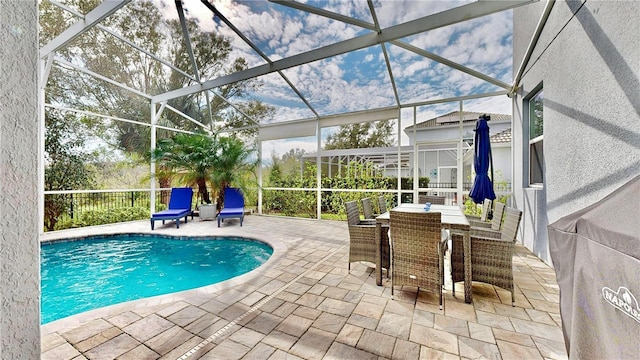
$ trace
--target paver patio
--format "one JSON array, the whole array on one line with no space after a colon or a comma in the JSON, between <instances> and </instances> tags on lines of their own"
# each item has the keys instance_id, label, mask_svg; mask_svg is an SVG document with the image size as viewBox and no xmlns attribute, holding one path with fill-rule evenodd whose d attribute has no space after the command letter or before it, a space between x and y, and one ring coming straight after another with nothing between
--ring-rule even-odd
<instances>
[{"instance_id":1,"label":"paver patio","mask_svg":"<svg viewBox=\"0 0 640 360\"><path fill-rule=\"evenodd\" d=\"M153 233L186 236L243 236L268 241L276 248L272 260L250 273L217 285L180 293L139 300L92 311L56 321L42 326L42 359L387 359L566 359L558 307L558 291L554 271L522 246L517 246L514 261L516 288L516 307L511 307L509 291L480 283L473 283L473 304L464 304L462 283L456 283L456 297L452 297L450 277L446 283L444 310L439 310L437 296L408 287L396 291L392 300L389 280L385 279L382 287L376 286L373 264L354 262L349 273L347 266L349 237L346 222L308 220L252 215L246 217L242 227L234 220L225 221L220 229L214 221L190 221L176 229L174 224L157 225ZM42 236L42 240L118 232L151 233L148 221L135 222L49 233Z\"/></svg>"}]
</instances>

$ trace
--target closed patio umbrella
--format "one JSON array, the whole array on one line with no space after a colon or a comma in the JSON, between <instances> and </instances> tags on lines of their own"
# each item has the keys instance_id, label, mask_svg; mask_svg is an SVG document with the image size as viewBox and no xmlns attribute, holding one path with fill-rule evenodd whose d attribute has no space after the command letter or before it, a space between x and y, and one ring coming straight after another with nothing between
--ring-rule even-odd
<instances>
[{"instance_id":1,"label":"closed patio umbrella","mask_svg":"<svg viewBox=\"0 0 640 360\"><path fill-rule=\"evenodd\" d=\"M478 118L476 124L474 146L474 167L476 174L473 185L470 192L470 196L475 203L482 203L486 197L493 201L496 197L493 187L493 174L491 179L489 178L488 171L491 164L492 174L493 170L489 131L489 127L487 121L491 118L487 115L483 115Z\"/></svg>"}]
</instances>

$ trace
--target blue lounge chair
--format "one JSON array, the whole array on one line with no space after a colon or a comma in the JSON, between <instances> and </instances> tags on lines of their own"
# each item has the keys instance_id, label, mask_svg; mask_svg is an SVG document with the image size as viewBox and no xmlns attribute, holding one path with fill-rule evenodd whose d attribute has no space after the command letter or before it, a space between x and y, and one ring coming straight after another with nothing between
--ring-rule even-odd
<instances>
[{"instance_id":1,"label":"blue lounge chair","mask_svg":"<svg viewBox=\"0 0 640 360\"><path fill-rule=\"evenodd\" d=\"M239 189L233 188L225 188L224 193L224 206L220 211L217 217L218 223L218 227L220 227L220 222L227 218L240 218L240 224L242 227L244 215L244 198L242 194Z\"/></svg>"},{"instance_id":2,"label":"blue lounge chair","mask_svg":"<svg viewBox=\"0 0 640 360\"><path fill-rule=\"evenodd\" d=\"M190 214L193 220L192 204L193 192L192 188L172 188L169 205L168 209L154 213L151 218L151 229L154 230L154 225L156 220L162 220L163 225L166 220L175 220L177 228L179 228L180 218L185 217L185 223L187 223L187 216Z\"/></svg>"}]
</instances>

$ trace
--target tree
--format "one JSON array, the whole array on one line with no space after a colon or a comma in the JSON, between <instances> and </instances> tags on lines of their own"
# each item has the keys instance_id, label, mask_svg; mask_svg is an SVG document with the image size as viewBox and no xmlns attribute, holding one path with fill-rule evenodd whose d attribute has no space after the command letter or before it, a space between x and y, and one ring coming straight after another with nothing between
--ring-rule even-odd
<instances>
[{"instance_id":1,"label":"tree","mask_svg":"<svg viewBox=\"0 0 640 360\"><path fill-rule=\"evenodd\" d=\"M251 163L249 159L253 152L242 140L236 137L227 137L215 135L210 136L206 134L186 134L180 133L171 138L161 140L152 156L157 161L173 172L184 183L190 186L197 186L199 197L203 202L208 204L212 202L207 186L211 184L218 203L222 204L223 199L221 190L233 184L243 188L245 180L245 175L252 172L255 167L255 163Z\"/></svg>"},{"instance_id":2,"label":"tree","mask_svg":"<svg viewBox=\"0 0 640 360\"><path fill-rule=\"evenodd\" d=\"M256 183L254 170L257 164L258 158L253 161L249 161L253 153L253 149L247 147L241 139L232 136L230 137L219 137L218 146L215 163L213 168L212 179L213 188L217 190L218 205L222 205L224 201L224 194L223 189L232 185L245 189L248 180L247 176L254 176L251 182Z\"/></svg>"},{"instance_id":3,"label":"tree","mask_svg":"<svg viewBox=\"0 0 640 360\"><path fill-rule=\"evenodd\" d=\"M56 54L69 62L80 63L90 70L147 94L155 95L194 84L195 80L164 65L100 29L94 28L81 35L68 46ZM148 99L88 75L53 66L47 93L53 102L77 108L148 123L150 118L150 107ZM172 64L177 68L190 75L193 71L179 21L164 19L156 1L135 1L104 20L101 24ZM196 63L201 79L213 78L248 68L247 62L242 58L231 59L231 42L218 33L203 31L194 20L186 20ZM223 122L232 127L254 125L249 119L230 109L229 103L216 96L210 96L211 114L204 93L196 93L168 101L169 105L203 124L210 125L210 119ZM104 140L115 148L147 158L150 150L150 127L127 122L99 120L93 123L93 131L101 135ZM41 43L45 44L77 20L66 12L46 1L40 3ZM246 100L251 92L259 88L262 84L254 78L216 88L216 92L230 100ZM158 121L159 125L197 132L200 126L171 111L166 110ZM259 121L272 115L275 109L258 101L252 100L239 105L243 112ZM70 0L64 4L86 14L101 2L96 0ZM159 170L160 187L168 187L171 179L161 175L163 168ZM173 137L174 133L167 130L157 130L158 139Z\"/></svg>"},{"instance_id":4,"label":"tree","mask_svg":"<svg viewBox=\"0 0 640 360\"><path fill-rule=\"evenodd\" d=\"M90 188L94 186L94 172L89 164L92 159L91 154L84 153L85 141L82 133L85 126L75 116L68 114L63 114L55 110L49 109L45 115L46 130L45 143L45 191L64 190L74 190ZM68 211L71 205L65 194L50 194L45 197L45 226L48 231L53 231L61 215Z\"/></svg>"},{"instance_id":5,"label":"tree","mask_svg":"<svg viewBox=\"0 0 640 360\"><path fill-rule=\"evenodd\" d=\"M195 135L180 133L171 138L160 140L156 149L152 156L156 160L175 174L181 178L182 182L190 186L197 185L199 197L204 203L210 204L211 201L207 187L207 183L211 181L211 174L219 152L219 145L217 137L200 134Z\"/></svg>"},{"instance_id":6,"label":"tree","mask_svg":"<svg viewBox=\"0 0 640 360\"><path fill-rule=\"evenodd\" d=\"M331 134L327 137L327 142L325 146L325 150L362 148L379 147L386 147L392 145L392 134L394 121L378 121L376 122L360 123L340 126L338 132Z\"/></svg>"},{"instance_id":7,"label":"tree","mask_svg":"<svg viewBox=\"0 0 640 360\"><path fill-rule=\"evenodd\" d=\"M304 163L302 159L303 155L306 154L306 150L299 148L294 148L283 154L282 153L280 163L281 169L281 173L290 176L302 176L303 166Z\"/></svg>"}]
</instances>

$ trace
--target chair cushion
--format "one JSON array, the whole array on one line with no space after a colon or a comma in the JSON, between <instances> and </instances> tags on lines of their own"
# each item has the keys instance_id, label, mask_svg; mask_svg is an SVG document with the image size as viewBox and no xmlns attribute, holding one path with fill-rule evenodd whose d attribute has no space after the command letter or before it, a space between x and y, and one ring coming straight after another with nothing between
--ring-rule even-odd
<instances>
[{"instance_id":1,"label":"chair cushion","mask_svg":"<svg viewBox=\"0 0 640 360\"><path fill-rule=\"evenodd\" d=\"M192 188L172 188L171 193L170 200L168 205L168 209L191 209L192 205L193 192Z\"/></svg>"},{"instance_id":2,"label":"chair cushion","mask_svg":"<svg viewBox=\"0 0 640 360\"><path fill-rule=\"evenodd\" d=\"M223 216L239 215L243 215L244 213L244 208L229 208L225 207L219 212L219 216Z\"/></svg>"},{"instance_id":3,"label":"chair cushion","mask_svg":"<svg viewBox=\"0 0 640 360\"><path fill-rule=\"evenodd\" d=\"M152 219L156 218L168 218L181 217L190 213L190 209L168 209L152 214Z\"/></svg>"}]
</instances>

